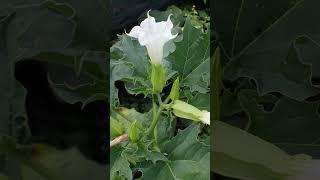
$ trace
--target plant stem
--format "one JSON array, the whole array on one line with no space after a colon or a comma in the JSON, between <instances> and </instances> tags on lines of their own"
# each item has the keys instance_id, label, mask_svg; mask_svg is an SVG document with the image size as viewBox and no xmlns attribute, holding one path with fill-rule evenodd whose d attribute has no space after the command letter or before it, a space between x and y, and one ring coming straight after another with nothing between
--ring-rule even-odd
<instances>
[{"instance_id":1,"label":"plant stem","mask_svg":"<svg viewBox=\"0 0 320 180\"><path fill-rule=\"evenodd\" d=\"M163 109L163 105L168 103L170 99L168 96L163 103L161 100L161 98L160 94L157 94L158 99L159 103L159 107L157 112L156 108L157 110L157 106L155 102L155 98L156 97L152 96L153 108L153 119L151 124L148 130L149 135L153 137L154 135L154 130L159 120L160 115Z\"/></svg>"},{"instance_id":2,"label":"plant stem","mask_svg":"<svg viewBox=\"0 0 320 180\"><path fill-rule=\"evenodd\" d=\"M158 122L160 114L161 114L162 108L159 108L155 115L154 114L152 122L151 126L150 126L148 131L149 135L153 136L154 134L153 133L156 126Z\"/></svg>"},{"instance_id":3,"label":"plant stem","mask_svg":"<svg viewBox=\"0 0 320 180\"><path fill-rule=\"evenodd\" d=\"M160 106L162 103L161 95L159 94L157 94L158 99L159 103Z\"/></svg>"},{"instance_id":4,"label":"plant stem","mask_svg":"<svg viewBox=\"0 0 320 180\"><path fill-rule=\"evenodd\" d=\"M110 147L114 146L123 142L128 141L128 139L129 139L127 134L123 134L125 135L122 135L118 137L111 141L110 142Z\"/></svg>"}]
</instances>

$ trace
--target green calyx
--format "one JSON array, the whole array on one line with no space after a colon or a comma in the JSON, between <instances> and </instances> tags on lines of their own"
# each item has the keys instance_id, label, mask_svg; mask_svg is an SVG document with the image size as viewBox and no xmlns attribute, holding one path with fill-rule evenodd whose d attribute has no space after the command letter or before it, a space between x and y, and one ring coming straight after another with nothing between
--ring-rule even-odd
<instances>
[{"instance_id":1,"label":"green calyx","mask_svg":"<svg viewBox=\"0 0 320 180\"><path fill-rule=\"evenodd\" d=\"M153 92L156 93L160 93L165 86L166 84L166 80L167 78L165 70L161 64L151 64L151 80L153 88Z\"/></svg>"}]
</instances>

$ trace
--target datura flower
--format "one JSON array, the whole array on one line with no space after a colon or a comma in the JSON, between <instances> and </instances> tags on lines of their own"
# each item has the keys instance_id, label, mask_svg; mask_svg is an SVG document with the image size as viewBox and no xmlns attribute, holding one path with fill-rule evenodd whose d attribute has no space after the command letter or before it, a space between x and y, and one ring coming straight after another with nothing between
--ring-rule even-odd
<instances>
[{"instance_id":1,"label":"datura flower","mask_svg":"<svg viewBox=\"0 0 320 180\"><path fill-rule=\"evenodd\" d=\"M141 46L146 46L148 53L149 56L151 60L151 63L156 64L161 64L161 62L163 58L163 50L164 44L170 40L175 38L178 34L172 36L171 31L173 27L173 24L170 19L171 15L170 14L167 20L167 21L156 22L154 17L150 16L149 11L150 13L150 9L147 14L147 18L141 22L140 26L136 26L132 28L132 29L127 35L131 36L132 37L137 38Z\"/></svg>"},{"instance_id":2,"label":"datura flower","mask_svg":"<svg viewBox=\"0 0 320 180\"><path fill-rule=\"evenodd\" d=\"M205 110L200 110L197 108L183 101L179 100L175 100L172 106L171 107L173 111L174 114L179 117L196 121L199 121L205 124L211 125L210 124L210 112L209 112Z\"/></svg>"}]
</instances>

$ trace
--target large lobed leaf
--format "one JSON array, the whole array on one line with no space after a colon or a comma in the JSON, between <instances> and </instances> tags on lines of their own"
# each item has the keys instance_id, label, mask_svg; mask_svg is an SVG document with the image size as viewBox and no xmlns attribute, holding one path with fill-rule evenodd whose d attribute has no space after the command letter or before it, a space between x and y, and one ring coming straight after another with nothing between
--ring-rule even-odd
<instances>
[{"instance_id":1,"label":"large lobed leaf","mask_svg":"<svg viewBox=\"0 0 320 180\"><path fill-rule=\"evenodd\" d=\"M302 170L305 162L312 158L303 154L291 156L275 145L270 143L239 128L234 127L221 121L213 121L212 123L214 132L213 137L211 140L213 147L211 150L212 154L211 159L211 170L215 172L226 176L243 179L266 180L290 179L289 176L293 176Z\"/></svg>"},{"instance_id":2,"label":"large lobed leaf","mask_svg":"<svg viewBox=\"0 0 320 180\"><path fill-rule=\"evenodd\" d=\"M210 165L210 146L203 142L199 141L198 136L200 132L200 128L199 124L195 123L185 129L181 131L169 142L165 144L163 151L167 153L168 161L159 161L155 164L150 164L146 167L140 168L143 174L140 179L157 179L162 180L172 179L174 180L179 179L188 180L197 179L201 180L208 179L210 174Z\"/></svg>"},{"instance_id":3,"label":"large lobed leaf","mask_svg":"<svg viewBox=\"0 0 320 180\"><path fill-rule=\"evenodd\" d=\"M30 134L27 133L29 129L26 124L27 116L25 110L25 104L26 90L20 83L16 81L15 76L15 64L13 60L9 57L8 52L8 46L4 41L0 41L0 69L0 99L1 97L0 106L1 110L0 115L0 128L1 134L0 139L2 155L9 152L2 152L7 149L7 144L3 138L9 136L15 139L21 143L25 143L25 139L30 138ZM7 156L1 156L1 166L0 170L5 173L10 177L14 177L16 172L21 170L16 166L18 162L12 158L10 158ZM7 29L10 21L10 17L5 17L7 18L0 19L0 33L1 39L4 39L7 34Z\"/></svg>"},{"instance_id":4,"label":"large lobed leaf","mask_svg":"<svg viewBox=\"0 0 320 180\"><path fill-rule=\"evenodd\" d=\"M302 100L320 93L319 89L311 83L311 78L318 78L320 73L316 70L319 65L318 56L319 58L318 47L320 26L311 22L319 17L318 8L319 2L315 0L305 1L299 1L287 0L285 1L245 1L229 3L226 1L218 1L214 7L215 16L218 17L215 24L226 56L230 60L225 69L225 78L231 80L235 80L241 77L248 77L255 80L259 94L265 94L271 92L279 92L282 94L298 100ZM225 12L231 13L231 16L223 13Z\"/></svg>"},{"instance_id":5,"label":"large lobed leaf","mask_svg":"<svg viewBox=\"0 0 320 180\"><path fill-rule=\"evenodd\" d=\"M115 81L121 80L126 82L126 87L129 92L136 94L140 93L147 94L149 90L150 92L151 84L148 79L149 75L149 63L147 55L146 49L139 44L137 40L134 40L128 36L122 35L117 43L112 46L110 50L110 60L111 58L110 67L110 92L111 104L118 104L118 97L117 90L115 87Z\"/></svg>"},{"instance_id":6,"label":"large lobed leaf","mask_svg":"<svg viewBox=\"0 0 320 180\"><path fill-rule=\"evenodd\" d=\"M0 51L1 73L2 83L0 91L4 100L0 103L2 108L1 115L1 123L0 128L3 133L14 137L18 140L28 138L28 129L26 129L25 134L18 134L20 129L27 124L24 110L26 90L14 79L14 67L16 61L28 59L34 59L62 65L68 68L62 73L60 77L67 77L74 78L71 85L70 80L61 78L52 83L55 93L66 102L72 103L81 101L85 104L100 99L106 100L107 89L106 76L107 72L106 65L106 58L105 45L107 33L105 6L100 6L100 4L106 5L104 1L90 2L84 2L72 1L64 2L36 0L28 0L24 1L2 1L0 6L0 37L1 35ZM1 156L1 171L3 171L12 179L20 179L22 175L19 173L31 173L30 168L21 167L20 163L16 157L5 157ZM65 161L76 163L75 159L79 160L78 153L74 151L59 156L68 156L73 159ZM106 176L102 170L98 176L97 171L93 172L98 177L92 177L99 179ZM50 77L57 76L57 73L61 73L61 71L51 71ZM69 174L69 180L72 175L72 169L64 175ZM78 163L83 167L92 165ZM30 178L30 176L25 179L36 179L40 176ZM63 168L56 171L58 171L63 174ZM49 70L54 65L49 64ZM99 166L99 171L105 167ZM84 175L82 178L88 179ZM76 155L73 157L69 154ZM96 16L93 21L93 16ZM75 171L80 169L75 168Z\"/></svg>"},{"instance_id":7,"label":"large lobed leaf","mask_svg":"<svg viewBox=\"0 0 320 180\"><path fill-rule=\"evenodd\" d=\"M185 179L193 179L197 176L197 179L208 179L209 175L210 149L210 145L199 140L199 134L201 130L200 124L194 123L183 130L179 130L178 134L175 137L173 133L175 126L172 126L172 119L162 116L158 125L156 139L157 137L158 148L154 146L154 142L145 137L143 137L136 143L124 143L111 149L111 179L122 178L131 179L133 171L141 171L143 175L140 179L149 179L152 177L157 177L157 179L172 179L176 178ZM151 113L139 113L133 109L129 109L121 108L119 114L115 113L114 116L123 125L128 128L132 121L136 121L141 132L140 136L143 136L143 132L145 132L151 123Z\"/></svg>"},{"instance_id":8,"label":"large lobed leaf","mask_svg":"<svg viewBox=\"0 0 320 180\"><path fill-rule=\"evenodd\" d=\"M80 2L71 0L62 2L52 1L26 1L12 4L9 12L14 14L10 20L7 31L8 56L15 61L32 58L41 61L49 62L49 70L51 67L50 78L59 75L66 78L54 79L50 79L55 93L64 101L69 103L82 102L84 106L89 103L98 100L102 100L107 101L107 84L106 80L107 76L107 55L106 51L107 31L107 25L105 8L106 2L98 1L96 3L88 2ZM59 73L65 72L64 76ZM58 63L61 67L57 68ZM92 16L96 18L89 18Z\"/></svg>"},{"instance_id":9,"label":"large lobed leaf","mask_svg":"<svg viewBox=\"0 0 320 180\"><path fill-rule=\"evenodd\" d=\"M190 88L191 90L196 92L205 93L209 91L210 55L210 33L204 33L200 30L192 26L189 19L187 19L184 26L182 34L183 38L180 42L175 42L176 50L168 56L168 60L172 65L173 70L177 71L181 79L181 86Z\"/></svg>"},{"instance_id":10,"label":"large lobed leaf","mask_svg":"<svg viewBox=\"0 0 320 180\"><path fill-rule=\"evenodd\" d=\"M266 111L258 104L257 100L257 96L252 96L252 92L251 94L250 91L242 91L239 95L240 104L249 117L251 124L249 131L263 139L273 143L278 143L301 144L312 146L318 144L318 142L320 135L318 128L320 124L320 116L318 112L319 106L319 102L301 102L284 97L279 99L276 103L272 111Z\"/></svg>"}]
</instances>

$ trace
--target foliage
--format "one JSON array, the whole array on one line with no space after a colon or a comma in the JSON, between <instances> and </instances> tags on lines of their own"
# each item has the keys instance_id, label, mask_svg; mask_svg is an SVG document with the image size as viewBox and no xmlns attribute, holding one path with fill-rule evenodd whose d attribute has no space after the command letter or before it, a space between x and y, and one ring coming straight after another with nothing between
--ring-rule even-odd
<instances>
[{"instance_id":1,"label":"foliage","mask_svg":"<svg viewBox=\"0 0 320 180\"><path fill-rule=\"evenodd\" d=\"M318 8L320 4L316 0L306 1L289 0L279 1L253 1L214 1L212 6L214 30L217 46L216 52L220 52L220 57L214 56L215 63L212 81L218 86L220 80L214 77L221 77L223 82L221 89L212 87L219 91L219 96L214 92L214 105L218 107L220 114L216 115L222 121L238 126L238 128L218 122L214 128L212 161L216 163L212 171L227 176L242 179L282 179L297 172L290 172L292 159L310 159L311 157L305 155L287 156L294 154L306 154L319 159L318 147L320 134L317 129L319 122L319 39L320 25L312 23L313 19L319 18ZM221 70L217 69L217 64L221 64ZM281 157L287 160L280 163ZM240 140L241 136L248 137ZM222 142L224 138L228 143ZM264 149L262 144L267 145ZM283 156L276 159L278 155ZM222 70L223 75L219 76ZM290 163L286 165L282 163Z\"/></svg>"},{"instance_id":2,"label":"foliage","mask_svg":"<svg viewBox=\"0 0 320 180\"><path fill-rule=\"evenodd\" d=\"M60 152L51 147L40 148L32 144L30 130L27 122L28 118L25 108L26 89L15 79L15 63L32 59L46 63L48 68L48 77L51 89L59 100L69 104L81 103L83 108L90 103L100 100L107 102L106 59L107 55L105 45L107 38L106 1L83 2L72 0L63 1L41 0L25 1L1 1L0 6L0 36L1 89L1 116L0 120L1 138L1 173L11 179L50 179L49 174L63 174L61 157L67 156L71 159L64 159L65 163L75 162L77 160L78 167L73 165L68 166L65 170L71 174L64 176L72 179L72 170L77 170L93 164L97 168L89 170L98 176L95 178L105 177L104 166L96 164L86 159L75 149ZM26 152L23 150L44 152L39 157ZM95 17L93 20L88 14ZM45 162L39 160L44 158ZM74 154L72 158L69 154ZM82 178L86 179L84 174Z\"/></svg>"},{"instance_id":3,"label":"foliage","mask_svg":"<svg viewBox=\"0 0 320 180\"><path fill-rule=\"evenodd\" d=\"M147 52L145 47L141 46L137 40L124 34L119 36L119 40L111 47L110 82L111 117L118 120L126 129L126 133L130 136L137 137L133 134L132 125L139 136L132 141L129 137L129 142L124 142L111 148L111 179L131 179L134 177L138 179L208 179L209 175L209 163L210 151L209 138L210 134L206 132L207 127L196 122L188 124L186 120L174 116L170 108L174 101L178 98L187 102L203 110L209 109L208 103L204 103L200 106L201 102L208 98L210 88L209 77L210 37L204 26L199 27L195 27L190 16L185 17L181 14L181 10L176 7L171 7L166 12L156 11L151 11L150 15L155 17L156 21L166 20L169 14L173 13L172 20L174 24L174 31L179 32L178 38L165 44L163 65L167 75L167 83L164 89L156 98L152 88L151 77L151 65L149 61ZM137 111L133 109L124 108L125 96L119 91L124 91L129 94L137 95L142 94L146 99L138 102L147 103L147 98L153 99L153 106ZM125 90L118 89L115 85L120 82L124 83ZM177 125L183 123L183 129ZM153 120L159 117L158 121Z\"/></svg>"}]
</instances>

